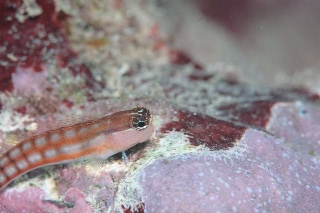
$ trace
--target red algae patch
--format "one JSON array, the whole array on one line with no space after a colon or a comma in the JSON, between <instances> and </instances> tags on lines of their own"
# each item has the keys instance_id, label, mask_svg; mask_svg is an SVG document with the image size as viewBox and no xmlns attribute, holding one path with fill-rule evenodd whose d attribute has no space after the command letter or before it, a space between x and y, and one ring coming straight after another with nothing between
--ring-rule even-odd
<instances>
[{"instance_id":1,"label":"red algae patch","mask_svg":"<svg viewBox=\"0 0 320 213\"><path fill-rule=\"evenodd\" d=\"M161 130L162 132L171 131L181 131L190 137L189 139L191 144L195 146L204 145L209 148L213 150L226 149L233 147L237 140L241 138L245 131L246 127L238 125L232 123L196 113L188 112L179 110L177 113L177 121L173 121L166 124Z\"/></svg>"},{"instance_id":2,"label":"red algae patch","mask_svg":"<svg viewBox=\"0 0 320 213\"><path fill-rule=\"evenodd\" d=\"M130 207L129 209L123 208L123 212L126 213L144 213L145 212L144 207L145 209L145 204L143 203L141 204L140 204L138 208L136 209L138 210L132 210Z\"/></svg>"},{"instance_id":3,"label":"red algae patch","mask_svg":"<svg viewBox=\"0 0 320 213\"><path fill-rule=\"evenodd\" d=\"M239 103L227 105L220 107L219 109L221 112L221 116L225 115L226 116L230 116L230 120L235 122L239 122L244 124L249 125L256 127L265 128L268 122L271 115L271 110L272 106L277 102L274 100L265 100L263 101L247 101L243 103Z\"/></svg>"},{"instance_id":4,"label":"red algae patch","mask_svg":"<svg viewBox=\"0 0 320 213\"><path fill-rule=\"evenodd\" d=\"M27 4L28 1L0 1L0 6L1 10L0 15L0 32L1 36L0 43L0 49L2 53L0 56L0 91L13 91L12 75L18 67L27 68L31 68L36 72L42 72L42 64L58 64L59 67L69 67L73 75L77 73L82 73L86 75L88 79L91 79L91 74L85 66L75 61L76 55L69 47L67 40L62 32L61 25L56 13L54 1L38 1L31 4Z\"/></svg>"}]
</instances>

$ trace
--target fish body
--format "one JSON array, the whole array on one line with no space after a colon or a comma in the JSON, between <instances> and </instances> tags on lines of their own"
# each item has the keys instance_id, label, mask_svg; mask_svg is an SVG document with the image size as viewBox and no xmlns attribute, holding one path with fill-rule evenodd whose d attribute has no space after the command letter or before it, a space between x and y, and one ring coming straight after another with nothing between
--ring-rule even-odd
<instances>
[{"instance_id":1,"label":"fish body","mask_svg":"<svg viewBox=\"0 0 320 213\"><path fill-rule=\"evenodd\" d=\"M154 127L151 121L151 115L149 110L145 108L137 108L131 110L121 111L108 115L96 120L93 120L44 132L26 139L22 141L4 153L0 158L0 190L19 176L32 170L47 165L71 162L82 159L95 158L105 159L116 153L124 151L137 144L148 140L152 135L154 131Z\"/></svg>"}]
</instances>

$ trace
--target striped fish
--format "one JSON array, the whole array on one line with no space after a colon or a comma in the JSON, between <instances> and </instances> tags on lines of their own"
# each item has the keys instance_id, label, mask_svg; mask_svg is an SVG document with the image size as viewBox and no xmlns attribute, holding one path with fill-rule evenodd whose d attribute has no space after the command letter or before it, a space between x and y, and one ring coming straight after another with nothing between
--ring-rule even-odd
<instances>
[{"instance_id":1,"label":"striped fish","mask_svg":"<svg viewBox=\"0 0 320 213\"><path fill-rule=\"evenodd\" d=\"M82 159L87 159L94 158L105 159L116 153L124 151L137 144L148 140L152 135L154 131L154 127L151 121L151 115L149 109L137 107L131 110L122 111L108 115L96 120L92 120L77 124L47 131L33 136L22 141L3 154L0 158L0 190L19 176L32 170L47 165L71 162Z\"/></svg>"}]
</instances>

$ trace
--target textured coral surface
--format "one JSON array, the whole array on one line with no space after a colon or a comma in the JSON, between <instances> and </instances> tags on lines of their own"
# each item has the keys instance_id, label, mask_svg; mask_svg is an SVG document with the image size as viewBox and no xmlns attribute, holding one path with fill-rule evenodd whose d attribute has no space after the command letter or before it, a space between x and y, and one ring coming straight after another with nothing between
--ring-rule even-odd
<instances>
[{"instance_id":1,"label":"textured coral surface","mask_svg":"<svg viewBox=\"0 0 320 213\"><path fill-rule=\"evenodd\" d=\"M170 1L139 2L115 0L101 1L62 1L11 0L0 2L0 150L2 154L16 143L32 134L72 124L121 110L143 105L152 112L156 132L149 140L126 151L128 159L123 161L121 154L117 154L104 161L95 160L48 166L31 171L18 178L0 192L0 212L208 212L317 212L320 208L320 125L319 84L313 84L319 77L314 71L318 66L315 60L302 58L303 66L283 66L281 57L276 65L265 66L264 62L250 58L250 51L244 53L245 57L238 57L247 42L245 38L257 24L255 10L263 12L263 23L270 22L270 13L291 11L296 8L295 4L259 3L260 1L244 1L241 5L226 0L224 4L213 1L186 1L185 11L189 12L187 16ZM309 54L307 41L300 44L310 57L316 51L311 46ZM252 50L261 46L247 45ZM247 71L250 66L255 67L255 71ZM278 50L288 51L282 45ZM274 69L267 73L266 67ZM305 74L294 74L298 70ZM175 18L170 17L176 11ZM267 44L270 38L264 38Z\"/></svg>"}]
</instances>

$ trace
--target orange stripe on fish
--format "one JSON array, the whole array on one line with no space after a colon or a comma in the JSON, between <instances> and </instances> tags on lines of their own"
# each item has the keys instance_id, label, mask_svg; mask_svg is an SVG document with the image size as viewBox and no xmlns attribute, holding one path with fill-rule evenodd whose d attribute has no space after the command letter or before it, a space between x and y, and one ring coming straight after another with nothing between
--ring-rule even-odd
<instances>
[{"instance_id":1,"label":"orange stripe on fish","mask_svg":"<svg viewBox=\"0 0 320 213\"><path fill-rule=\"evenodd\" d=\"M50 130L26 139L16 145L3 154L0 158L0 190L19 176L32 170L46 165L70 162L81 159L92 158L100 158L105 159L116 153L127 150L137 144L148 140L152 135L154 131L154 127L151 121L151 115L149 109L137 107L131 110L117 112L95 120L88 121L70 126L62 127L54 130Z\"/></svg>"}]
</instances>

